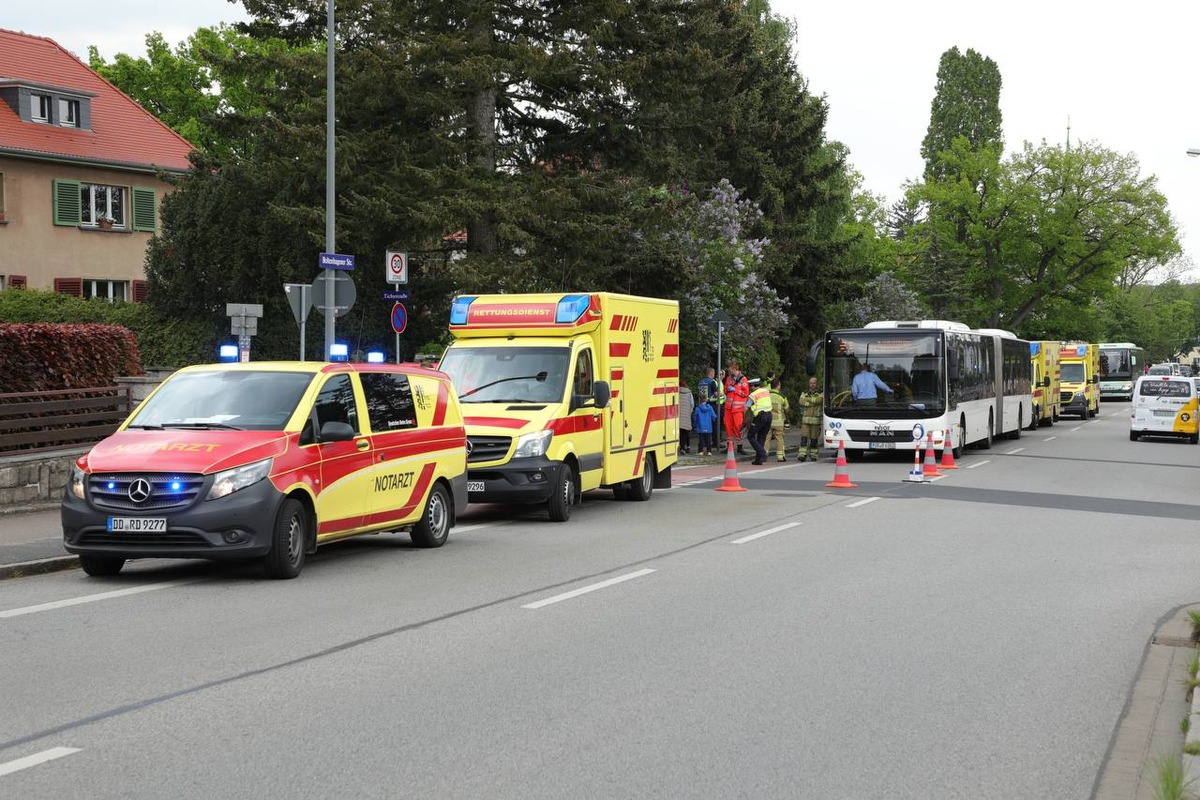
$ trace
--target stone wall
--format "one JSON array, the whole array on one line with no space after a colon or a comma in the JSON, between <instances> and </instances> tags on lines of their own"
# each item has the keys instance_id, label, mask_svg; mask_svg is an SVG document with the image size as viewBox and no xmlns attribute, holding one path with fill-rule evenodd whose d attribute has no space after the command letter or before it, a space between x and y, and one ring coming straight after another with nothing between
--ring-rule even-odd
<instances>
[{"instance_id":1,"label":"stone wall","mask_svg":"<svg viewBox=\"0 0 1200 800\"><path fill-rule=\"evenodd\" d=\"M69 449L48 453L21 455L10 455L0 458L0 511L60 502L65 489L73 462L90 448Z\"/></svg>"}]
</instances>

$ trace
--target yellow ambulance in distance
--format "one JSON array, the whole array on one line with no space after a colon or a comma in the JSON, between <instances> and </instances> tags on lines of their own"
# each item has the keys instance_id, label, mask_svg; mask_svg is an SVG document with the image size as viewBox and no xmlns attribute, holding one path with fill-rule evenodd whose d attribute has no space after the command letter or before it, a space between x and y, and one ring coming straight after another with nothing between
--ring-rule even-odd
<instances>
[{"instance_id":1,"label":"yellow ambulance in distance","mask_svg":"<svg viewBox=\"0 0 1200 800\"><path fill-rule=\"evenodd\" d=\"M1100 404L1100 391L1099 380L1100 366L1098 345L1093 343L1071 342L1062 342L1059 349L1061 388L1061 414L1076 414L1083 420L1097 416Z\"/></svg>"},{"instance_id":2,"label":"yellow ambulance in distance","mask_svg":"<svg viewBox=\"0 0 1200 800\"><path fill-rule=\"evenodd\" d=\"M74 464L61 509L65 550L78 555L88 575L115 575L130 558L261 559L268 577L295 578L318 545L355 535L384 531L407 532L418 547L440 547L466 504L466 438L458 402L444 373L409 365L304 362L261 362L202 365L179 370L162 383L111 436L100 442Z\"/></svg>"},{"instance_id":3,"label":"yellow ambulance in distance","mask_svg":"<svg viewBox=\"0 0 1200 800\"><path fill-rule=\"evenodd\" d=\"M471 502L545 504L552 521L566 521L584 492L609 487L619 499L648 500L654 488L670 488L672 466L678 459L679 308L675 301L607 293L458 296L452 303L449 329L454 338L438 365L452 379L463 409L469 444L467 491Z\"/></svg>"},{"instance_id":4,"label":"yellow ambulance in distance","mask_svg":"<svg viewBox=\"0 0 1200 800\"><path fill-rule=\"evenodd\" d=\"M1030 428L1034 429L1043 425L1050 426L1059 420L1061 409L1061 392L1060 343L1056 341L1030 341L1032 376L1033 417Z\"/></svg>"}]
</instances>

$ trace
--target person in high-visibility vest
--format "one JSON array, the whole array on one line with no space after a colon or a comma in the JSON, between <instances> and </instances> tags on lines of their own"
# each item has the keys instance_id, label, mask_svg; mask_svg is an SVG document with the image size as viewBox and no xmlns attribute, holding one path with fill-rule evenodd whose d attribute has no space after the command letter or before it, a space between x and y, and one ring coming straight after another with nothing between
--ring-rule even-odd
<instances>
[{"instance_id":1,"label":"person in high-visibility vest","mask_svg":"<svg viewBox=\"0 0 1200 800\"><path fill-rule=\"evenodd\" d=\"M819 390L817 377L810 377L808 384L808 391L800 394L798 400L801 407L801 442L797 460L802 462L808 460L817 461L820 456L822 412L824 396Z\"/></svg>"},{"instance_id":2,"label":"person in high-visibility vest","mask_svg":"<svg viewBox=\"0 0 1200 800\"><path fill-rule=\"evenodd\" d=\"M754 415L748 431L748 438L755 452L755 458L752 464L761 466L766 460L766 453L764 442L772 423L772 400L769 388L761 383L760 379L753 379L750 396L751 406Z\"/></svg>"},{"instance_id":3,"label":"person in high-visibility vest","mask_svg":"<svg viewBox=\"0 0 1200 800\"><path fill-rule=\"evenodd\" d=\"M766 444L766 450L775 448L778 462L786 461L786 454L785 429L790 408L788 398L782 394L780 381L777 377L771 383L770 395L772 402L772 418L770 430Z\"/></svg>"},{"instance_id":4,"label":"person in high-visibility vest","mask_svg":"<svg viewBox=\"0 0 1200 800\"><path fill-rule=\"evenodd\" d=\"M745 406L750 390L747 380L738 367L737 362L731 362L726 371L725 390L724 418L727 441L733 442L740 453L742 449L742 431Z\"/></svg>"}]
</instances>

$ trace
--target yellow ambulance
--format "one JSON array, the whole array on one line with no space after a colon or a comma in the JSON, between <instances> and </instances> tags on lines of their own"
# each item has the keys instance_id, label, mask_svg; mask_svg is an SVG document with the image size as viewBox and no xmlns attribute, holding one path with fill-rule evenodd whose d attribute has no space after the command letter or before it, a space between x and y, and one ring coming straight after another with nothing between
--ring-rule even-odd
<instances>
[{"instance_id":1,"label":"yellow ambulance","mask_svg":"<svg viewBox=\"0 0 1200 800\"><path fill-rule=\"evenodd\" d=\"M1071 342L1061 342L1059 349L1059 355L1061 386L1061 414L1076 414L1083 420L1097 416L1100 404L1100 391L1099 380L1100 366L1098 345L1093 343Z\"/></svg>"},{"instance_id":2,"label":"yellow ambulance","mask_svg":"<svg viewBox=\"0 0 1200 800\"><path fill-rule=\"evenodd\" d=\"M1043 425L1049 426L1058 421L1061 411L1060 343L1056 341L1031 341L1030 346L1031 354L1033 411L1031 425L1031 430Z\"/></svg>"},{"instance_id":3,"label":"yellow ambulance","mask_svg":"<svg viewBox=\"0 0 1200 800\"><path fill-rule=\"evenodd\" d=\"M608 293L457 296L452 304L449 329L454 338L438 365L452 379L463 411L469 445L467 491L471 502L545 504L552 521L566 521L585 491L610 487L619 499L648 500L654 488L668 488L678 453L679 310L676 301Z\"/></svg>"},{"instance_id":4,"label":"yellow ambulance","mask_svg":"<svg viewBox=\"0 0 1200 800\"><path fill-rule=\"evenodd\" d=\"M440 547L466 504L466 438L459 407L447 376L434 370L404 365L301 362L260 362L204 365L181 369L161 384L112 435L96 445L74 464L60 511L66 551L78 554L88 575L113 575L131 558L261 559L270 578L295 578L318 545L359 534L383 531L408 532L417 547Z\"/></svg>"}]
</instances>

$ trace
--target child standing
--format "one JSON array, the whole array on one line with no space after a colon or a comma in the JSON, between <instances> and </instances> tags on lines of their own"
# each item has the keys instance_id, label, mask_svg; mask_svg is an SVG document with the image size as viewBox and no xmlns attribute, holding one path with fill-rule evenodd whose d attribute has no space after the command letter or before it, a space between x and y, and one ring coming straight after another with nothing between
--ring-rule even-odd
<instances>
[{"instance_id":1,"label":"child standing","mask_svg":"<svg viewBox=\"0 0 1200 800\"><path fill-rule=\"evenodd\" d=\"M698 453L701 455L712 456L712 437L716 422L716 413L711 404L702 403L696 405L693 414L693 426L699 438Z\"/></svg>"}]
</instances>

